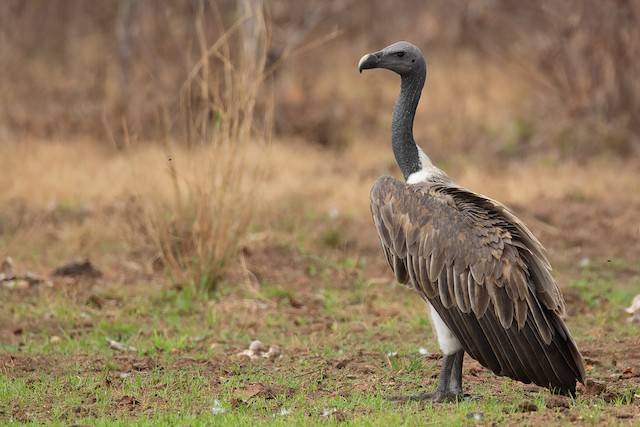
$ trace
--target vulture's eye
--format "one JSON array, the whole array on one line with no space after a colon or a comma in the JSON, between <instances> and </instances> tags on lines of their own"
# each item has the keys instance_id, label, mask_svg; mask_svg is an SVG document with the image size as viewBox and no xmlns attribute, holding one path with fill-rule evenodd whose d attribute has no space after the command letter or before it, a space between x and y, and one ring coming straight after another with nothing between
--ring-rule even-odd
<instances>
[{"instance_id":1,"label":"vulture's eye","mask_svg":"<svg viewBox=\"0 0 640 427\"><path fill-rule=\"evenodd\" d=\"M405 53L403 52L397 52L395 55L400 58L402 58L403 57Z\"/></svg>"}]
</instances>

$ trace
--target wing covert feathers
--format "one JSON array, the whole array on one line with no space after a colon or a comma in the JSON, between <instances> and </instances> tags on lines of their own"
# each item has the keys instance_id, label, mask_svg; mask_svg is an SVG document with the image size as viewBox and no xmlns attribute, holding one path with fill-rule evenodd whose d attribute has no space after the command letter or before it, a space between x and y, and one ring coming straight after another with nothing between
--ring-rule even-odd
<instances>
[{"instance_id":1,"label":"wing covert feathers","mask_svg":"<svg viewBox=\"0 0 640 427\"><path fill-rule=\"evenodd\" d=\"M387 261L399 282L413 287L433 306L445 323L458 338L467 353L498 375L508 376L526 383L530 382L565 393L575 393L576 381L584 382L585 373L582 358L562 318L565 308L561 294L551 274L551 268L541 244L515 215L500 203L462 188L445 179L409 185L390 177L381 177L374 183L370 199L372 215Z\"/></svg>"}]
</instances>

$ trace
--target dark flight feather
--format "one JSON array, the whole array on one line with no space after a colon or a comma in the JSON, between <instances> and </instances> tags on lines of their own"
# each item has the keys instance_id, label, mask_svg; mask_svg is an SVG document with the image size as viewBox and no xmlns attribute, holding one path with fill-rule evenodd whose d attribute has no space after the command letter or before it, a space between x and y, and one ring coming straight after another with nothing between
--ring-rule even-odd
<instances>
[{"instance_id":1,"label":"dark flight feather","mask_svg":"<svg viewBox=\"0 0 640 427\"><path fill-rule=\"evenodd\" d=\"M431 181L408 184L390 177L378 178L371 191L371 210L387 261L395 273L398 281L413 287L431 304L470 356L495 373L527 383L531 382L564 393L574 393L577 381L584 382L585 374L583 360L561 317L564 313L564 303L541 244L515 215L500 203L457 186L443 175L436 175Z\"/></svg>"}]
</instances>

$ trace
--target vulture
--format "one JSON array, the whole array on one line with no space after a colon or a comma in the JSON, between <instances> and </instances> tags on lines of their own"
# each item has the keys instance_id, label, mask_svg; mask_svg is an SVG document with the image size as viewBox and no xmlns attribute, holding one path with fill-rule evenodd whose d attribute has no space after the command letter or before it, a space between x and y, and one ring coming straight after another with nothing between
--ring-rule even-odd
<instances>
[{"instance_id":1,"label":"vulture","mask_svg":"<svg viewBox=\"0 0 640 427\"><path fill-rule=\"evenodd\" d=\"M565 304L551 271L543 246L516 215L501 203L457 185L441 170L435 166L413 139L413 126L416 110L426 78L426 64L420 49L403 40L376 52L364 55L359 62L359 71L378 68L390 70L400 75L401 87L392 115L391 142L393 152L405 181L389 177L378 177L370 193L371 212L386 260L399 282L415 289L427 304L443 358L435 392L395 398L401 400L457 401L465 396L462 389L462 366L465 353L496 374L547 388L553 393L575 395L577 381L584 383L585 375L583 359L563 319Z\"/></svg>"}]
</instances>

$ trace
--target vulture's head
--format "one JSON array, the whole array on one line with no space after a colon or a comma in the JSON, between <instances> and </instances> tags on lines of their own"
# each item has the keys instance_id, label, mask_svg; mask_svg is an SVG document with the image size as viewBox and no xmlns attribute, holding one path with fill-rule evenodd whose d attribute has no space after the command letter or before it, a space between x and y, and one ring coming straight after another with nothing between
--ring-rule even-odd
<instances>
[{"instance_id":1,"label":"vulture's head","mask_svg":"<svg viewBox=\"0 0 640 427\"><path fill-rule=\"evenodd\" d=\"M405 41L399 41L377 52L365 54L360 60L358 66L360 72L367 69L382 68L390 70L395 72L401 76L409 75L416 71L425 67L425 62L421 51L414 45Z\"/></svg>"}]
</instances>

